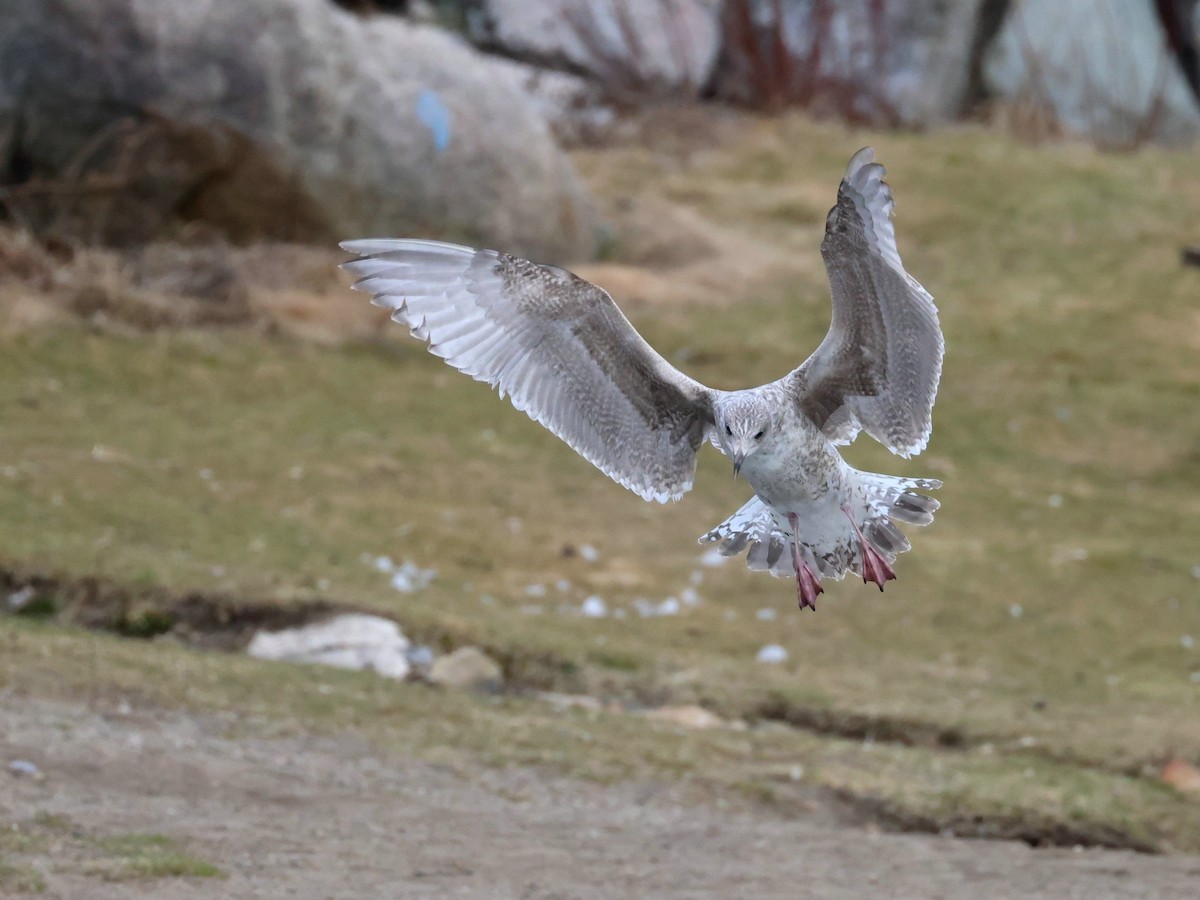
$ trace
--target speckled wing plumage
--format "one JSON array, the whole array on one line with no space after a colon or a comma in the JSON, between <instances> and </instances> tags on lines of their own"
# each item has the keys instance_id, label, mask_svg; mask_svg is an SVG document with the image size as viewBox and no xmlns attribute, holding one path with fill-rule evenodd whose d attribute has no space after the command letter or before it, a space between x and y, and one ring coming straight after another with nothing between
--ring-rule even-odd
<instances>
[{"instance_id":1,"label":"speckled wing plumage","mask_svg":"<svg viewBox=\"0 0 1200 900\"><path fill-rule=\"evenodd\" d=\"M830 330L816 352L788 378L802 411L836 443L849 443L862 428L896 454L906 457L922 452L932 429L931 412L941 372L944 343L932 297L902 268L891 218L894 203L881 165L873 162L873 150L864 147L850 161L838 192L837 204L829 213L822 251L831 287L833 312Z\"/></svg>"},{"instance_id":2,"label":"speckled wing plumage","mask_svg":"<svg viewBox=\"0 0 1200 900\"><path fill-rule=\"evenodd\" d=\"M692 487L697 450L712 429L712 391L676 370L640 336L605 291L567 271L492 251L421 240L362 240L343 243L343 248L361 257L343 266L359 277L354 288L373 294L372 303L392 310L392 318L429 345L428 350L462 372L491 385L613 479L643 497L663 502L678 498Z\"/></svg>"}]
</instances>

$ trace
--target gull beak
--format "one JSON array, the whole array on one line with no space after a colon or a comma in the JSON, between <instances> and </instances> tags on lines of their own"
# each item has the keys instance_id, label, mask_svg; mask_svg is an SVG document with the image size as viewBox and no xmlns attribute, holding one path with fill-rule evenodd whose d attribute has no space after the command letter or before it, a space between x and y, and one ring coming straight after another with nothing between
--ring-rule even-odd
<instances>
[{"instance_id":1,"label":"gull beak","mask_svg":"<svg viewBox=\"0 0 1200 900\"><path fill-rule=\"evenodd\" d=\"M741 468L746 457L746 452L736 452L733 457L733 471L736 478L740 473Z\"/></svg>"}]
</instances>

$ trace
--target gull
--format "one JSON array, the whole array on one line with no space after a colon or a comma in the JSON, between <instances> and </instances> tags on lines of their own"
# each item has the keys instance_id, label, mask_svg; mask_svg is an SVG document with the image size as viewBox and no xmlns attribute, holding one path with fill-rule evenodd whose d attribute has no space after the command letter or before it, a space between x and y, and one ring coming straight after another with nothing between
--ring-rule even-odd
<instances>
[{"instance_id":1,"label":"gull","mask_svg":"<svg viewBox=\"0 0 1200 900\"><path fill-rule=\"evenodd\" d=\"M895 524L929 525L939 503L920 491L940 488L940 481L858 471L845 462L838 449L864 431L893 453L905 458L922 452L929 439L945 344L931 295L902 267L891 219L894 202L870 147L852 156L827 219L821 250L831 286L832 324L820 345L803 364L775 382L743 390L713 390L679 371L641 337L606 291L564 269L499 252L425 240L373 239L347 241L340 246L358 257L342 265L359 279L353 284L451 367L492 386L611 478L649 501L677 500L693 486L697 450L707 441L715 445L755 492L753 498L700 539L732 557L748 547L747 566L796 580L798 606L814 609L824 578L839 580L851 571L881 588L894 577L893 561L912 545Z\"/></svg>"}]
</instances>

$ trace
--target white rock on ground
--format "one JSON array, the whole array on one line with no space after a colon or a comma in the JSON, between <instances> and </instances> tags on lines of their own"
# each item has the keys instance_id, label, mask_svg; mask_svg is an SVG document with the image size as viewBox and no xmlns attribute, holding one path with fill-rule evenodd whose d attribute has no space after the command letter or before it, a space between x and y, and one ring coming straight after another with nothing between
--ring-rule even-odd
<instances>
[{"instance_id":1,"label":"white rock on ground","mask_svg":"<svg viewBox=\"0 0 1200 900\"><path fill-rule=\"evenodd\" d=\"M449 687L467 688L489 692L497 692L503 688L503 673L499 664L478 648L469 646L458 649L447 655L435 659L429 671L428 677L431 682Z\"/></svg>"},{"instance_id":2,"label":"white rock on ground","mask_svg":"<svg viewBox=\"0 0 1200 900\"><path fill-rule=\"evenodd\" d=\"M770 664L780 664L787 661L788 657L788 653L785 648L777 644L771 644L763 647L758 653L756 658L759 663Z\"/></svg>"},{"instance_id":3,"label":"white rock on ground","mask_svg":"<svg viewBox=\"0 0 1200 900\"><path fill-rule=\"evenodd\" d=\"M437 573L435 569L422 569L407 559L403 564L393 570L390 584L394 589L403 593L411 593L423 589L429 585L435 577Z\"/></svg>"},{"instance_id":4,"label":"white rock on ground","mask_svg":"<svg viewBox=\"0 0 1200 900\"><path fill-rule=\"evenodd\" d=\"M255 634L247 648L248 655L262 659L326 665L353 670L372 670L386 677L403 680L410 672L410 664L407 658L409 643L395 622L381 617L363 614L347 614L326 621L277 632L261 631Z\"/></svg>"}]
</instances>

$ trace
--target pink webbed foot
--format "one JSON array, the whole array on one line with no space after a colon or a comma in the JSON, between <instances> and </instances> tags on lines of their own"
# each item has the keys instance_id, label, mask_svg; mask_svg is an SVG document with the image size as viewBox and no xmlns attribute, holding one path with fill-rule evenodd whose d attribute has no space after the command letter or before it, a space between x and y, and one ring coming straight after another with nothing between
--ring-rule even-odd
<instances>
[{"instance_id":1,"label":"pink webbed foot","mask_svg":"<svg viewBox=\"0 0 1200 900\"><path fill-rule=\"evenodd\" d=\"M823 585L804 560L800 551L798 521L796 514L788 514L788 519L792 529L793 535L791 544L794 564L796 572L798 604L800 609L809 608L816 611L815 601L816 597L823 592Z\"/></svg>"},{"instance_id":2,"label":"pink webbed foot","mask_svg":"<svg viewBox=\"0 0 1200 900\"><path fill-rule=\"evenodd\" d=\"M797 571L797 586L798 604L800 609L809 608L816 611L815 600L817 595L823 593L823 586L806 563L800 560Z\"/></svg>"},{"instance_id":3,"label":"pink webbed foot","mask_svg":"<svg viewBox=\"0 0 1200 900\"><path fill-rule=\"evenodd\" d=\"M861 544L863 560L862 566L864 583L871 582L876 583L882 593L886 581L896 579L895 572L883 556L867 541L863 540Z\"/></svg>"},{"instance_id":4,"label":"pink webbed foot","mask_svg":"<svg viewBox=\"0 0 1200 900\"><path fill-rule=\"evenodd\" d=\"M887 581L896 579L895 572L889 563L863 535L848 508L844 506L843 511L849 519L860 541L862 561L862 575L864 583L876 583L882 592Z\"/></svg>"}]
</instances>

